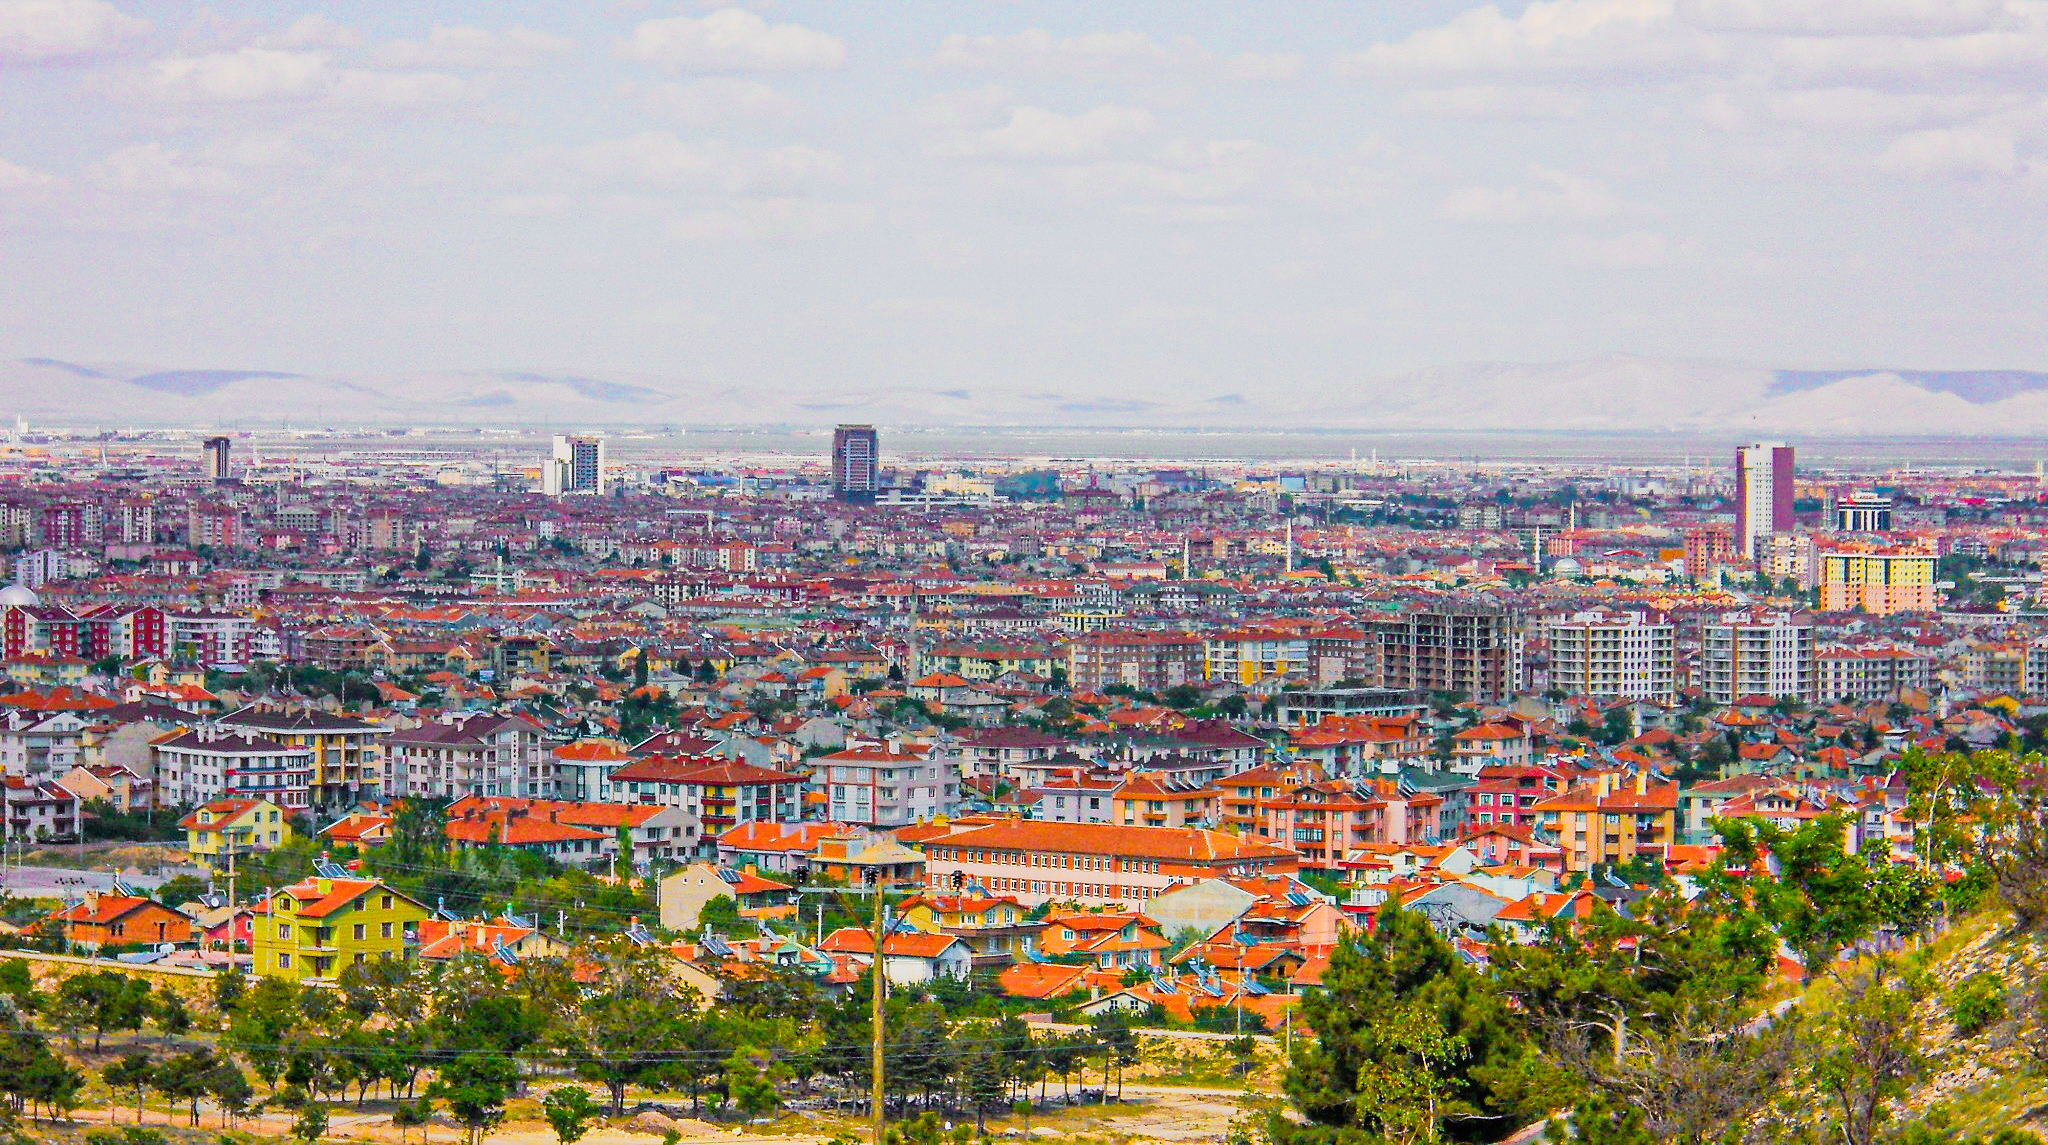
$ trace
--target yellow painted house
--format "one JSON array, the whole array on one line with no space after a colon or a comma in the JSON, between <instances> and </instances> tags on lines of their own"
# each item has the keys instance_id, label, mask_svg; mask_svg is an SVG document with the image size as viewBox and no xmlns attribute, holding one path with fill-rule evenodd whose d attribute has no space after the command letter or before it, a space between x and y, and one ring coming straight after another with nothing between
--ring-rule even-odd
<instances>
[{"instance_id":1,"label":"yellow painted house","mask_svg":"<svg viewBox=\"0 0 2048 1145\"><path fill-rule=\"evenodd\" d=\"M232 854L244 855L273 849L295 839L290 812L268 799L218 799L205 804L184 816L178 823L187 833L187 848L194 861L215 869L226 869Z\"/></svg>"},{"instance_id":2,"label":"yellow painted house","mask_svg":"<svg viewBox=\"0 0 2048 1145\"><path fill-rule=\"evenodd\" d=\"M409 940L416 942L420 925L432 913L427 907L378 880L320 877L308 879L277 891L259 911L252 928L253 970L260 974L310 981L333 981L347 965L378 959L405 959Z\"/></svg>"}]
</instances>

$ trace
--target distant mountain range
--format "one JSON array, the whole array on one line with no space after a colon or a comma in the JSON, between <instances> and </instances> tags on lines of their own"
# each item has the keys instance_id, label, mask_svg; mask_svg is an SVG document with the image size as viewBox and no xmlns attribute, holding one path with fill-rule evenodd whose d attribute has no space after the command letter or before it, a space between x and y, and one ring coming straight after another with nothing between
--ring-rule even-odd
<instances>
[{"instance_id":1,"label":"distant mountain range","mask_svg":"<svg viewBox=\"0 0 2048 1145\"><path fill-rule=\"evenodd\" d=\"M15 414L39 423L114 427L286 424L302 427L424 425L684 426L751 425L815 426L850 420L907 426L1343 429L1405 431L1642 432L1833 435L2022 437L2048 434L2048 374L2025 371L1787 370L1616 354L1564 363L1456 365L1341 384L1269 385L1215 393L981 389L950 380L935 384L861 387L825 379L813 386L764 388L639 374L585 375L516 370L455 371L375 376L318 376L268 370L183 369L37 358L0 362L0 418Z\"/></svg>"}]
</instances>

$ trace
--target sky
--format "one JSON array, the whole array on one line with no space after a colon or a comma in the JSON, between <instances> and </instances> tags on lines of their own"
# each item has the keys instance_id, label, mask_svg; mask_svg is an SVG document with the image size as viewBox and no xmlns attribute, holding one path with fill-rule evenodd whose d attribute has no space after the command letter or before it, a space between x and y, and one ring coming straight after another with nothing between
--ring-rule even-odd
<instances>
[{"instance_id":1,"label":"sky","mask_svg":"<svg viewBox=\"0 0 2048 1145\"><path fill-rule=\"evenodd\" d=\"M1463 361L1563 361L1613 352L1801 367L2047 368L2048 3L2041 0L1422 0L1117 3L873 0L744 4L233 0L201 6L138 0L0 0L0 356L318 373L520 367L631 372L760 386L836 379L1157 392L1320 385Z\"/></svg>"}]
</instances>

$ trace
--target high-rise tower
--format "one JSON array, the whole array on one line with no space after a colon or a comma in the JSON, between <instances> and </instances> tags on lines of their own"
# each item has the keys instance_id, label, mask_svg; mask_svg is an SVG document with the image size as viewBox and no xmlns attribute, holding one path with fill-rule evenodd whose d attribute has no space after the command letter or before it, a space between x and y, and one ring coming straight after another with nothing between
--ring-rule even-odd
<instances>
[{"instance_id":1,"label":"high-rise tower","mask_svg":"<svg viewBox=\"0 0 2048 1145\"><path fill-rule=\"evenodd\" d=\"M849 425L839 425L835 430L832 448L833 482L837 497L847 501L872 501L880 488L879 447L877 432L872 425Z\"/></svg>"},{"instance_id":2,"label":"high-rise tower","mask_svg":"<svg viewBox=\"0 0 2048 1145\"><path fill-rule=\"evenodd\" d=\"M1794 523L1794 449L1783 442L1763 442L1738 447L1736 451L1736 523L1734 540L1741 556L1756 557L1758 539L1771 534L1791 531Z\"/></svg>"},{"instance_id":3,"label":"high-rise tower","mask_svg":"<svg viewBox=\"0 0 2048 1145\"><path fill-rule=\"evenodd\" d=\"M205 476L216 484L231 480L231 438L224 436L213 436L204 439L202 446L202 456Z\"/></svg>"},{"instance_id":4,"label":"high-rise tower","mask_svg":"<svg viewBox=\"0 0 2048 1145\"><path fill-rule=\"evenodd\" d=\"M606 490L604 441L600 438L581 436L557 435L553 438L550 456L542 466L542 492L549 497L558 497L568 494L602 495Z\"/></svg>"}]
</instances>

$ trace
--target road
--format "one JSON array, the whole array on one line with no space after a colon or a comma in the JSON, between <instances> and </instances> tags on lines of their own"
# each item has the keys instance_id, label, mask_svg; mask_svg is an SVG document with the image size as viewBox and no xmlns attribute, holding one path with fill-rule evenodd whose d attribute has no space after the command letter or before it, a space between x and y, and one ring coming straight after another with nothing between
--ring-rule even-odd
<instances>
[{"instance_id":1,"label":"road","mask_svg":"<svg viewBox=\"0 0 2048 1145\"><path fill-rule=\"evenodd\" d=\"M88 890L104 892L111 891L114 872L43 866L8 866L0 876L0 889L15 897L40 898L75 897ZM122 880L136 889L153 889L177 871L161 875L147 875L139 869L132 868L121 872Z\"/></svg>"}]
</instances>

